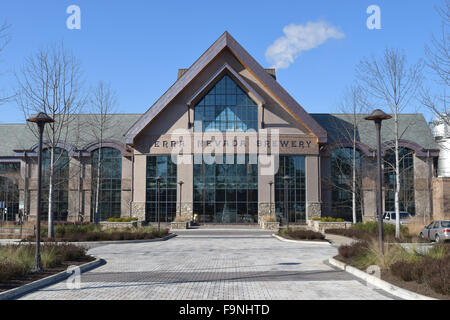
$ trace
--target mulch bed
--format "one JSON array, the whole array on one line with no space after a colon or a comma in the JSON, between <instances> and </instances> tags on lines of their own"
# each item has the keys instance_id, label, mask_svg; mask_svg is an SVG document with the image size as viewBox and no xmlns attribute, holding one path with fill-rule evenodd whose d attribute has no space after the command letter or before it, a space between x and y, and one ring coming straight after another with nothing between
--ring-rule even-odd
<instances>
[{"instance_id":1,"label":"mulch bed","mask_svg":"<svg viewBox=\"0 0 450 320\"><path fill-rule=\"evenodd\" d=\"M0 293L19 287L38 280L48 277L61 272L66 271L69 267L74 265L79 266L95 260L95 258L88 255L85 259L77 261L68 261L64 262L61 266L53 268L47 269L40 273L30 273L22 277L12 279L5 283L0 283Z\"/></svg>"},{"instance_id":2,"label":"mulch bed","mask_svg":"<svg viewBox=\"0 0 450 320\"><path fill-rule=\"evenodd\" d=\"M423 295L434 298L442 300L450 300L450 296L437 293L425 284L420 284L414 281L410 281L408 282L401 279L391 274L390 270L382 270L381 275L381 279L401 288Z\"/></svg>"}]
</instances>

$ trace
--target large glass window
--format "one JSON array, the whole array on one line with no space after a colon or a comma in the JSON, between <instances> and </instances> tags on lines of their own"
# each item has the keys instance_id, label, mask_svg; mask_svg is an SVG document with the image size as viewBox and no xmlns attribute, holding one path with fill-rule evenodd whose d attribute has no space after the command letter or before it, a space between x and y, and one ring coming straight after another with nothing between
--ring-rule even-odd
<instances>
[{"instance_id":1,"label":"large glass window","mask_svg":"<svg viewBox=\"0 0 450 320\"><path fill-rule=\"evenodd\" d=\"M400 211L406 211L412 215L415 215L414 174L414 154L412 150L405 148L399 148L400 170L400 184L401 186L399 196ZM395 155L394 150L391 149L386 152L384 164L384 174L385 196L385 211L395 211L395 189L396 185L395 162Z\"/></svg>"},{"instance_id":2,"label":"large glass window","mask_svg":"<svg viewBox=\"0 0 450 320\"><path fill-rule=\"evenodd\" d=\"M331 158L331 179L332 201L332 213L333 217L345 219L347 221L352 221L353 217L353 210L352 212L353 202L352 200L353 196L352 188L353 184L353 148L341 148L333 150ZM355 170L356 168L356 205L357 219L361 221L361 187L360 154L357 150L356 155Z\"/></svg>"},{"instance_id":3,"label":"large glass window","mask_svg":"<svg viewBox=\"0 0 450 320\"><path fill-rule=\"evenodd\" d=\"M230 131L246 131L252 129L258 132L258 109L256 103L226 74L208 93L195 107L194 116L195 123L194 128L195 131L219 131L223 132Z\"/></svg>"},{"instance_id":4,"label":"large glass window","mask_svg":"<svg viewBox=\"0 0 450 320\"><path fill-rule=\"evenodd\" d=\"M147 156L146 189L146 220L150 222L157 222L157 209L156 205L157 201L157 185L156 178L161 177L162 179L160 183L159 192L160 218L160 222L171 222L175 219L176 215L177 187L177 165L172 162L171 156Z\"/></svg>"},{"instance_id":5,"label":"large glass window","mask_svg":"<svg viewBox=\"0 0 450 320\"><path fill-rule=\"evenodd\" d=\"M15 216L18 212L19 208L19 190L17 185L13 183L13 181L9 179L4 177L0 177L0 220L5 221L15 221Z\"/></svg>"},{"instance_id":6,"label":"large glass window","mask_svg":"<svg viewBox=\"0 0 450 320\"><path fill-rule=\"evenodd\" d=\"M98 203L98 217L99 221L104 221L110 218L117 218L121 216L121 192L122 170L122 156L119 150L112 148L102 148L92 152L92 203L91 205L92 219L94 219L97 201L97 181L99 176ZM100 167L100 176L98 170Z\"/></svg>"},{"instance_id":7,"label":"large glass window","mask_svg":"<svg viewBox=\"0 0 450 320\"><path fill-rule=\"evenodd\" d=\"M276 214L279 220L285 221L285 184L284 177L289 175L290 179L288 186L288 205L289 207L288 214L290 222L304 222L306 219L306 211L305 207L306 201L305 163L305 156L279 156L279 170L275 177L275 202Z\"/></svg>"},{"instance_id":8,"label":"large glass window","mask_svg":"<svg viewBox=\"0 0 450 320\"><path fill-rule=\"evenodd\" d=\"M198 214L201 223L258 223L258 173L257 156L241 155L234 155L234 160L227 162L227 155L222 155L220 160L216 155L216 160L211 164L194 164L194 214Z\"/></svg>"},{"instance_id":9,"label":"large glass window","mask_svg":"<svg viewBox=\"0 0 450 320\"><path fill-rule=\"evenodd\" d=\"M54 148L54 171L52 198L52 209L54 221L67 221L68 211L68 196L69 174L69 157L66 150L59 148ZM41 209L41 219L44 220L48 219L49 190L50 186L51 150L46 148L43 152L43 169L42 173L43 181Z\"/></svg>"},{"instance_id":10,"label":"large glass window","mask_svg":"<svg viewBox=\"0 0 450 320\"><path fill-rule=\"evenodd\" d=\"M19 173L20 171L20 163L16 162L17 163L0 163L0 174L13 173Z\"/></svg>"}]
</instances>

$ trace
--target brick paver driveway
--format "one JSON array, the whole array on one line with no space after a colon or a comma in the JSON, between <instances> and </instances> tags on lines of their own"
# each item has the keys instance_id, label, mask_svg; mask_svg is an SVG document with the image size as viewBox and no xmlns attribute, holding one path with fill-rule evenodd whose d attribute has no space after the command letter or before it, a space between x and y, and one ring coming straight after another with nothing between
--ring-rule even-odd
<instances>
[{"instance_id":1,"label":"brick paver driveway","mask_svg":"<svg viewBox=\"0 0 450 320\"><path fill-rule=\"evenodd\" d=\"M25 299L156 299L206 299L210 300L221 299L388 299L393 297L379 290L374 290L347 273L335 269L324 263L329 257L336 255L337 250L333 246L313 244L303 244L283 242L271 237L269 233L256 230L208 230L181 231L177 237L165 242L108 245L90 249L89 253L104 258L107 264L90 272L83 274L81 278L81 290L68 290L65 281L22 297Z\"/></svg>"}]
</instances>

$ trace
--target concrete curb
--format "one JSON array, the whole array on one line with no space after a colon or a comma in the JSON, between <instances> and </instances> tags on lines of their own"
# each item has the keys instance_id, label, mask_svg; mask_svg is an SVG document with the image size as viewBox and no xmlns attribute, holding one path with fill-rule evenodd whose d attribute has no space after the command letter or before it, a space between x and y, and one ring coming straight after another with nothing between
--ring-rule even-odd
<instances>
[{"instance_id":1,"label":"concrete curb","mask_svg":"<svg viewBox=\"0 0 450 320\"><path fill-rule=\"evenodd\" d=\"M31 283L26 284L22 286L0 293L0 300L13 300L32 292L62 281L70 277L72 275L64 271L54 275L41 279ZM97 258L93 261L80 266L79 266L81 274L105 264L107 262L101 258Z\"/></svg>"},{"instance_id":2,"label":"concrete curb","mask_svg":"<svg viewBox=\"0 0 450 320\"><path fill-rule=\"evenodd\" d=\"M396 286L388 282L367 273L333 258L329 258L329 263L334 266L355 276L378 288L382 289L390 294L406 300L437 300L437 299L418 294L413 292Z\"/></svg>"},{"instance_id":3,"label":"concrete curb","mask_svg":"<svg viewBox=\"0 0 450 320\"><path fill-rule=\"evenodd\" d=\"M327 241L316 241L296 240L292 240L286 239L275 234L272 234L273 237L281 241L294 243L307 244L327 245L332 245Z\"/></svg>"},{"instance_id":4,"label":"concrete curb","mask_svg":"<svg viewBox=\"0 0 450 320\"><path fill-rule=\"evenodd\" d=\"M143 243L165 241L166 241L177 236L176 234L171 234L163 238L154 239L140 240L134 240L112 241L101 241L79 242L58 242L55 244L69 244L81 246L98 245L119 244L124 244ZM24 244L29 243L34 244L34 242L21 242L21 244ZM45 242L41 243L45 245Z\"/></svg>"}]
</instances>

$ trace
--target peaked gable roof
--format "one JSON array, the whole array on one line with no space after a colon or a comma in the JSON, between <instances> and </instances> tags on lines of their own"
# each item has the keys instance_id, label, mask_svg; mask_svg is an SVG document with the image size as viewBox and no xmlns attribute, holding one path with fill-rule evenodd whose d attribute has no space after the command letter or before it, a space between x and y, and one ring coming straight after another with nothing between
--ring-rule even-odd
<instances>
[{"instance_id":1,"label":"peaked gable roof","mask_svg":"<svg viewBox=\"0 0 450 320\"><path fill-rule=\"evenodd\" d=\"M226 74L230 76L241 88L250 93L252 97L256 100L259 106L265 105L265 100L233 69L226 63L207 81L206 81L204 85L188 100L187 105L191 107L209 91L218 79L223 77Z\"/></svg>"},{"instance_id":2,"label":"peaked gable roof","mask_svg":"<svg viewBox=\"0 0 450 320\"><path fill-rule=\"evenodd\" d=\"M171 87L160 97L157 101L128 131L125 136L126 144L133 144L135 138L144 128L148 126L153 119L190 83L217 56L227 47L241 64L245 67L262 82L264 86L272 92L284 105L296 119L298 121L306 126L311 132L317 136L320 143L326 143L327 139L327 133L283 88L229 33L225 32Z\"/></svg>"}]
</instances>

